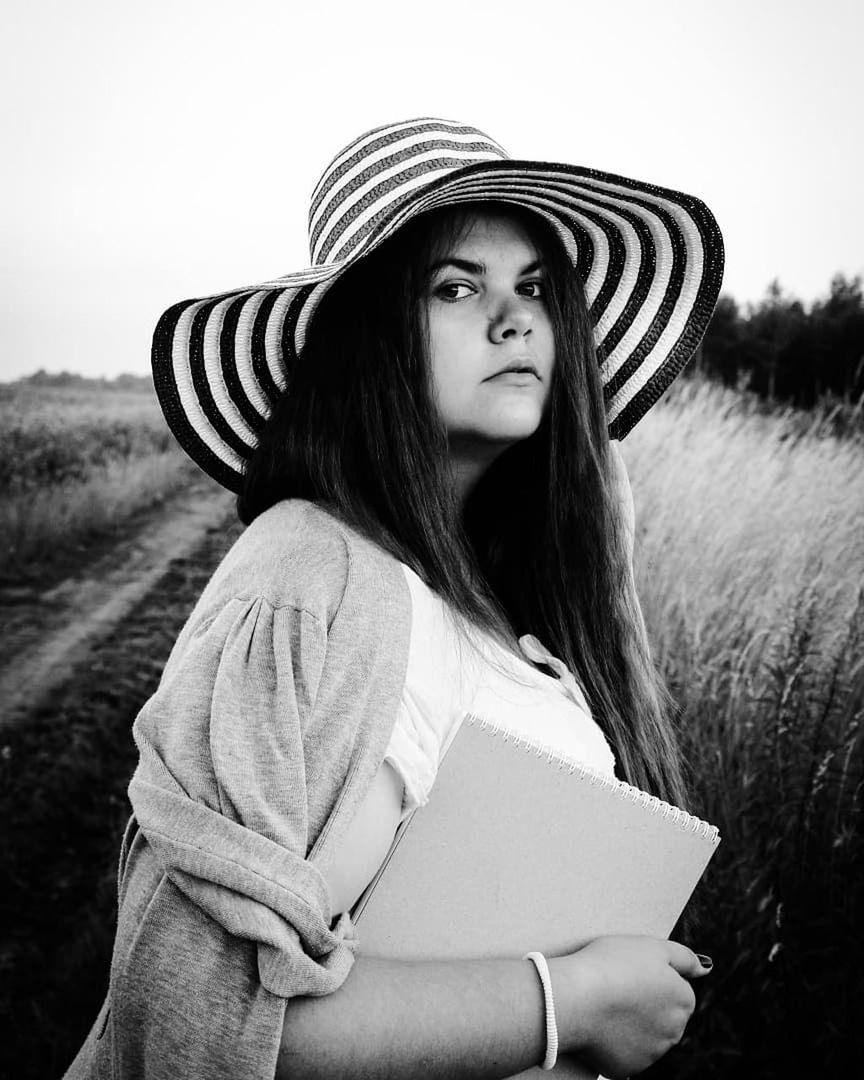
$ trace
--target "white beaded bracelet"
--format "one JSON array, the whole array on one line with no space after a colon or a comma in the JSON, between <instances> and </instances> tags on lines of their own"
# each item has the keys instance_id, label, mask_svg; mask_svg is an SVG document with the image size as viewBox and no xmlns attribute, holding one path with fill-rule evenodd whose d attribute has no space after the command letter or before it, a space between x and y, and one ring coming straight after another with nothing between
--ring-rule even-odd
<instances>
[{"instance_id":1,"label":"white beaded bracelet","mask_svg":"<svg viewBox=\"0 0 864 1080\"><path fill-rule=\"evenodd\" d=\"M551 979L547 961L543 953L533 951L526 954L522 959L531 960L536 968L542 984L545 1006L546 1038L546 1052L545 1057L540 1067L544 1070L552 1070L555 1066L557 1060L558 1046L558 1034Z\"/></svg>"}]
</instances>

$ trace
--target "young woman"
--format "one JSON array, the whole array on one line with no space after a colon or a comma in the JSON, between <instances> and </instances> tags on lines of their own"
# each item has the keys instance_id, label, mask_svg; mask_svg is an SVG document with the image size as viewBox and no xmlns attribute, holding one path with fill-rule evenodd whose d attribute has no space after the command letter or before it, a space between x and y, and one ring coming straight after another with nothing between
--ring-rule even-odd
<instances>
[{"instance_id":1,"label":"young woman","mask_svg":"<svg viewBox=\"0 0 864 1080\"><path fill-rule=\"evenodd\" d=\"M487 135L460 123L419 119L369 131L336 156L314 192L309 224L314 267L275 282L177 306L164 315L154 338L154 375L166 416L182 445L212 476L239 493L239 515L250 526L219 567L179 637L156 693L135 721L140 763L129 789L133 810L121 857L118 929L106 1004L68 1076L227 1077L509 1077L554 1061L556 1031L563 1075L576 1063L619 1077L644 1068L678 1040L695 1003L691 983L711 966L682 944L640 937L602 937L573 955L535 960L400 962L365 958L347 913L381 863L401 819L430 796L442 747L467 712L492 713L501 724L680 805L685 799L674 740L648 652L631 573L632 519L626 474L609 438L623 437L685 364L710 318L722 275L722 242L710 212L689 196L566 165L511 161Z\"/></svg>"}]
</instances>

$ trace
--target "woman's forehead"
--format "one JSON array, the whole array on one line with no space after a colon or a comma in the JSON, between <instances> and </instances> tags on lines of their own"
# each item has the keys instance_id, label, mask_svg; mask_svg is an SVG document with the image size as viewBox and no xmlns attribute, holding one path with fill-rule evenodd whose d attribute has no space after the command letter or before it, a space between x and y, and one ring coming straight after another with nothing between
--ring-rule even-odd
<instances>
[{"instance_id":1,"label":"woman's forehead","mask_svg":"<svg viewBox=\"0 0 864 1080\"><path fill-rule=\"evenodd\" d=\"M492 204L487 207L455 208L441 218L437 231L436 256L440 259L457 253L465 254L474 249L506 246L519 249L535 257L539 257L539 247L525 214L501 204Z\"/></svg>"}]
</instances>

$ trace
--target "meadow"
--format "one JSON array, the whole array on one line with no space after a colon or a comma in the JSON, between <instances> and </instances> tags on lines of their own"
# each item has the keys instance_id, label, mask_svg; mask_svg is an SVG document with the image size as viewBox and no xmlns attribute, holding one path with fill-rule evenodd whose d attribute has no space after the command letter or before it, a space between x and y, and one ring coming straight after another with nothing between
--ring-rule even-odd
<instances>
[{"instance_id":1,"label":"meadow","mask_svg":"<svg viewBox=\"0 0 864 1080\"><path fill-rule=\"evenodd\" d=\"M195 470L171 436L152 391L116 389L97 385L49 386L23 383L0 384L0 568L0 578L13 582L32 573L40 574L71 547L86 543L94 534L108 530L187 483Z\"/></svg>"},{"instance_id":2,"label":"meadow","mask_svg":"<svg viewBox=\"0 0 864 1080\"><path fill-rule=\"evenodd\" d=\"M837 439L831 412L769 411L755 399L698 380L683 380L623 443L637 506L637 574L644 613L657 659L678 707L679 730L688 761L696 811L719 826L723 839L698 894L699 929L693 946L714 956L715 971L700 989L700 1007L689 1034L664 1068L677 1078L828 1076L861 1057L864 1008L864 837L862 805L864 782L864 487L861 482L864 448L859 427Z\"/></svg>"},{"instance_id":3,"label":"meadow","mask_svg":"<svg viewBox=\"0 0 864 1080\"><path fill-rule=\"evenodd\" d=\"M687 942L714 957L714 972L699 984L697 1012L682 1043L646 1075L667 1080L786 1080L839 1074L864 1052L864 812L864 599L864 494L861 482L864 448L860 425L844 424L841 436L830 412L774 410L743 394L697 379L681 380L623 443L637 509L637 578L654 653L677 704L677 723L688 762L693 811L719 826L723 840L695 897L696 926ZM9 886L0 900L0 916L10 941L0 950L0 1010L10 1021L4 1040L22 1078L59 1074L95 1015L104 986L113 933L116 853L127 809L125 789L135 758L128 728L151 689L183 618L231 536L209 536L196 556L179 564L70 684L25 727L0 733L0 815L12 826L0 855ZM168 452L138 412L129 402L129 421L146 458ZM50 477L51 491L88 481ZM83 403L75 431L94 430Z\"/></svg>"}]
</instances>

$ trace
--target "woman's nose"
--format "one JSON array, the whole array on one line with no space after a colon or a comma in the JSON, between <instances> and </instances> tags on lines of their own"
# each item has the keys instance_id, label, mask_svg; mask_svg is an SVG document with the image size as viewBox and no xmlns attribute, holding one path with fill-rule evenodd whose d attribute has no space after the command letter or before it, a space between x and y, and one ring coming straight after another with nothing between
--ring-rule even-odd
<instances>
[{"instance_id":1,"label":"woman's nose","mask_svg":"<svg viewBox=\"0 0 864 1080\"><path fill-rule=\"evenodd\" d=\"M510 298L501 302L491 316L489 324L489 338L494 342L499 343L512 338L523 337L532 330L533 316L529 306L518 298Z\"/></svg>"}]
</instances>

